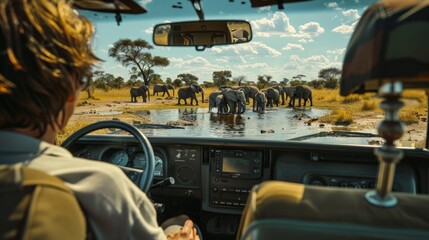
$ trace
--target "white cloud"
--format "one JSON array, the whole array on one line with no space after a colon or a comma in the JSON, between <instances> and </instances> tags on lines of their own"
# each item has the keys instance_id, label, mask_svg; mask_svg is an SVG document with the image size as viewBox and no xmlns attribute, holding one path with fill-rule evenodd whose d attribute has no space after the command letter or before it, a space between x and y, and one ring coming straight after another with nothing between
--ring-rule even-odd
<instances>
[{"instance_id":1,"label":"white cloud","mask_svg":"<svg viewBox=\"0 0 429 240\"><path fill-rule=\"evenodd\" d=\"M315 42L313 41L315 40L311 39L306 40L309 42L307 43L310 43Z\"/></svg>"},{"instance_id":2,"label":"white cloud","mask_svg":"<svg viewBox=\"0 0 429 240\"><path fill-rule=\"evenodd\" d=\"M310 22L299 26L299 34L303 37L315 37L325 32L324 28L320 26L321 25L317 22Z\"/></svg>"},{"instance_id":3,"label":"white cloud","mask_svg":"<svg viewBox=\"0 0 429 240\"><path fill-rule=\"evenodd\" d=\"M226 55L225 54L246 56L251 55L263 55L280 56L281 54L280 52L275 49L268 46L260 42L258 42L252 41L252 42L245 44L229 45L231 46L219 47L212 48L209 50L215 53L220 54Z\"/></svg>"},{"instance_id":4,"label":"white cloud","mask_svg":"<svg viewBox=\"0 0 429 240\"><path fill-rule=\"evenodd\" d=\"M334 8L338 7L338 4L335 2L330 2L326 5L330 8Z\"/></svg>"},{"instance_id":5,"label":"white cloud","mask_svg":"<svg viewBox=\"0 0 429 240\"><path fill-rule=\"evenodd\" d=\"M271 6L267 6L265 7L259 7L258 9L258 13L265 12L271 12Z\"/></svg>"},{"instance_id":6,"label":"white cloud","mask_svg":"<svg viewBox=\"0 0 429 240\"><path fill-rule=\"evenodd\" d=\"M294 50L304 50L304 47L300 44L293 44L289 43L284 47L283 46L282 50L287 50L285 51Z\"/></svg>"},{"instance_id":7,"label":"white cloud","mask_svg":"<svg viewBox=\"0 0 429 240\"><path fill-rule=\"evenodd\" d=\"M152 35L153 33L153 27L150 27L145 30L143 31L147 34Z\"/></svg>"},{"instance_id":8,"label":"white cloud","mask_svg":"<svg viewBox=\"0 0 429 240\"><path fill-rule=\"evenodd\" d=\"M292 34L297 33L295 29L290 23L289 17L284 13L282 12L275 12L272 18L264 18L257 20L251 21L252 27L254 31L256 36L267 37L268 37L272 35L289 34L287 33Z\"/></svg>"},{"instance_id":9,"label":"white cloud","mask_svg":"<svg viewBox=\"0 0 429 240\"><path fill-rule=\"evenodd\" d=\"M151 4L152 0L140 0L140 2L145 8L150 2Z\"/></svg>"},{"instance_id":10,"label":"white cloud","mask_svg":"<svg viewBox=\"0 0 429 240\"><path fill-rule=\"evenodd\" d=\"M339 49L327 50L327 52L328 54L341 55L345 53L346 49L344 48L337 48Z\"/></svg>"},{"instance_id":11,"label":"white cloud","mask_svg":"<svg viewBox=\"0 0 429 240\"><path fill-rule=\"evenodd\" d=\"M359 13L357 9L351 9L343 11L342 10L342 14L347 17L351 20L353 21L357 21L360 17Z\"/></svg>"},{"instance_id":12,"label":"white cloud","mask_svg":"<svg viewBox=\"0 0 429 240\"><path fill-rule=\"evenodd\" d=\"M182 59L184 58L170 58L171 63L175 63L175 66L180 68L181 67L187 66L198 67L205 67L212 66L212 64L206 59L202 57L197 57L187 60Z\"/></svg>"},{"instance_id":13,"label":"white cloud","mask_svg":"<svg viewBox=\"0 0 429 240\"><path fill-rule=\"evenodd\" d=\"M332 32L336 32L342 34L348 34L352 33L357 23L357 22L352 23L354 24L349 25L343 24L334 28L332 31Z\"/></svg>"},{"instance_id":14,"label":"white cloud","mask_svg":"<svg viewBox=\"0 0 429 240\"><path fill-rule=\"evenodd\" d=\"M298 41L298 42L303 43L307 43L309 42L305 39L301 39L299 40Z\"/></svg>"}]
</instances>

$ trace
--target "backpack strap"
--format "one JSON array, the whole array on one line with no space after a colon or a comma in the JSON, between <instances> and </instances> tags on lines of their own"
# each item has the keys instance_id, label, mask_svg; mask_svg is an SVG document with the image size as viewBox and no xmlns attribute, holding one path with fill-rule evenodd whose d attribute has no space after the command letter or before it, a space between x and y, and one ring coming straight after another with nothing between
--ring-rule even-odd
<instances>
[{"instance_id":1,"label":"backpack strap","mask_svg":"<svg viewBox=\"0 0 429 240\"><path fill-rule=\"evenodd\" d=\"M5 226L5 232L0 231L0 238L11 239L19 238L24 240L29 239L85 239L86 235L86 221L81 209L72 191L58 178L47 174L38 170L29 168L21 164L13 164L15 165L0 166L0 192L2 196L0 203L2 207L0 219L0 225Z\"/></svg>"}]
</instances>

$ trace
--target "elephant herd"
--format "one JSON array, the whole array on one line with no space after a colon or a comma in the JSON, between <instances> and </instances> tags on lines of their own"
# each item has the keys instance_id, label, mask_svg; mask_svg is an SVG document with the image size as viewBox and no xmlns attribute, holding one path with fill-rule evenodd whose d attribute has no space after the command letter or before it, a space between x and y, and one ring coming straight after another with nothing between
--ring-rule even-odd
<instances>
[{"instance_id":1,"label":"elephant herd","mask_svg":"<svg viewBox=\"0 0 429 240\"><path fill-rule=\"evenodd\" d=\"M244 112L246 108L246 104L249 104L251 97L253 100L253 112L265 113L266 106L273 107L274 105L278 106L280 104L284 105L288 98L290 99L288 106L295 107L295 100L298 99L298 106L301 107L301 99L304 99L304 105L305 107L308 99L313 107L311 89L305 86L275 86L261 90L253 86L245 87L241 87L221 86L219 90L212 92L209 97L209 113L216 106L219 114L230 113L238 113L240 114Z\"/></svg>"},{"instance_id":2,"label":"elephant herd","mask_svg":"<svg viewBox=\"0 0 429 240\"><path fill-rule=\"evenodd\" d=\"M232 114L236 113L240 114L245 112L246 108L246 105L250 103L250 98L253 98L253 111L261 113L265 112L266 107L278 106L280 104L284 105L289 98L288 106L295 107L295 100L298 99L298 106L301 107L301 100L304 100L303 104L305 107L308 100L309 100L311 106L313 106L311 89L306 86L275 86L261 90L254 86L220 86L219 90L213 91L209 97L209 112L216 106L220 114L232 113ZM190 97L190 104L193 105L194 100L197 106L199 104L196 94L201 93L202 97L201 102L204 102L204 92L201 86L197 84L190 84L192 85L182 87L177 90L178 100L178 105L180 105L182 99L186 105L188 100ZM137 97L142 95L143 103L150 99L149 88L146 86L142 86L138 88L133 88L130 90L131 102L137 102ZM165 84L161 85L157 84L153 86L153 96L158 95L158 93L162 92L164 97L165 93L170 97L169 90L172 90L174 97L174 87L169 84Z\"/></svg>"},{"instance_id":3,"label":"elephant herd","mask_svg":"<svg viewBox=\"0 0 429 240\"><path fill-rule=\"evenodd\" d=\"M178 89L178 104L180 105L181 100L184 100L185 104L188 104L186 99L191 98L191 106L194 100L198 106L198 100L196 96L197 92L202 94L202 102L204 102L204 92L200 85L196 84L193 84L188 86L182 87ZM142 86L138 88L131 88L130 91L131 98L131 102L137 102L137 97L142 96L143 102L147 102L150 98L149 87L147 86ZM170 97L169 90L172 90L174 97L174 91L175 91L174 87L170 84L157 84L153 86L153 96L157 95L162 92L164 97L166 93Z\"/></svg>"}]
</instances>

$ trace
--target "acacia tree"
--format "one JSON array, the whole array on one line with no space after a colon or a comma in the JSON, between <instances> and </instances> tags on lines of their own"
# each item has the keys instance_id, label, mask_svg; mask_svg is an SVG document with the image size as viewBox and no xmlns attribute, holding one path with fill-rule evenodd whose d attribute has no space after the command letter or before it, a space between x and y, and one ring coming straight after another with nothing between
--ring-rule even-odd
<instances>
[{"instance_id":1,"label":"acacia tree","mask_svg":"<svg viewBox=\"0 0 429 240\"><path fill-rule=\"evenodd\" d=\"M333 67L329 68L320 69L318 77L325 80L325 87L327 88L334 89L338 87L338 82L339 84L338 77L341 73L341 70L337 68Z\"/></svg>"},{"instance_id":2,"label":"acacia tree","mask_svg":"<svg viewBox=\"0 0 429 240\"><path fill-rule=\"evenodd\" d=\"M136 67L139 71L140 76L143 78L144 83L148 86L151 80L151 75L154 74L153 69L155 67L164 67L169 65L169 61L167 58L159 56L152 56L152 54L146 51L154 48L146 41L140 38L136 40L124 39L120 39L114 43L112 47L108 51L110 57L113 57L116 61L121 63L124 67L132 66Z\"/></svg>"},{"instance_id":3,"label":"acacia tree","mask_svg":"<svg viewBox=\"0 0 429 240\"><path fill-rule=\"evenodd\" d=\"M223 85L227 85L230 81L230 79L232 75L231 71L227 70L223 70L225 71L214 71L212 75L213 82L215 86L219 87Z\"/></svg>"},{"instance_id":4,"label":"acacia tree","mask_svg":"<svg viewBox=\"0 0 429 240\"><path fill-rule=\"evenodd\" d=\"M266 85L271 81L272 77L273 76L267 75L258 75L258 86L260 89L265 88Z\"/></svg>"},{"instance_id":5,"label":"acacia tree","mask_svg":"<svg viewBox=\"0 0 429 240\"><path fill-rule=\"evenodd\" d=\"M196 76L192 74L188 73L177 74L177 79L181 80L181 81L185 82L186 85L196 84L199 78Z\"/></svg>"},{"instance_id":6,"label":"acacia tree","mask_svg":"<svg viewBox=\"0 0 429 240\"><path fill-rule=\"evenodd\" d=\"M239 75L241 76L234 77L233 80L235 82L237 82L238 86L242 86L240 85L245 82L247 79L247 77L243 75Z\"/></svg>"}]
</instances>

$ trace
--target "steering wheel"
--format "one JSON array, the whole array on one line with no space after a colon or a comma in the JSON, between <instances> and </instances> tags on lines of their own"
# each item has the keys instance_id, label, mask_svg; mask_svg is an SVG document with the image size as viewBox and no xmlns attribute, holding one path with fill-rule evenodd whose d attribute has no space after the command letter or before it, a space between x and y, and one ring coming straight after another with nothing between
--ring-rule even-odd
<instances>
[{"instance_id":1,"label":"steering wheel","mask_svg":"<svg viewBox=\"0 0 429 240\"><path fill-rule=\"evenodd\" d=\"M155 159L153 150L151 145L149 141L142 132L135 127L125 122L119 121L107 120L109 121L102 121L91 124L77 131L68 137L61 145L63 147L67 149L79 139L84 136L91 132L102 129L107 128L117 128L125 131L129 133L138 140L142 149L145 153L146 166L143 172L139 170L127 167L117 166L126 172L131 172L135 176L141 176L138 182L138 186L145 192L148 192L151 186L153 179L155 164Z\"/></svg>"}]
</instances>

